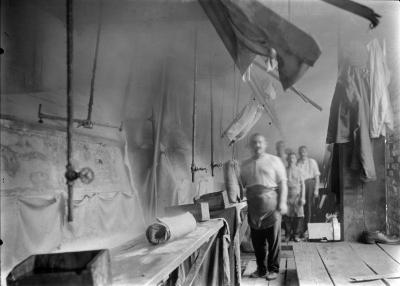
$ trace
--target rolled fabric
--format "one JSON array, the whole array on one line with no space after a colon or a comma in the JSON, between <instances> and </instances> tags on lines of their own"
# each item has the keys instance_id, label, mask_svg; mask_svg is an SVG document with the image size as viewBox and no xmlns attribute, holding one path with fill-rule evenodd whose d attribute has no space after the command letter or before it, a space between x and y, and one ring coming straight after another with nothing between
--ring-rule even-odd
<instances>
[{"instance_id":1,"label":"rolled fabric","mask_svg":"<svg viewBox=\"0 0 400 286\"><path fill-rule=\"evenodd\" d=\"M182 237L191 232L196 228L196 220L190 212L186 212L181 214L169 217L156 218L157 222L154 223L149 226L146 231L146 236L149 242L153 244L158 244L163 243L169 240L173 240Z\"/></svg>"},{"instance_id":2,"label":"rolled fabric","mask_svg":"<svg viewBox=\"0 0 400 286\"><path fill-rule=\"evenodd\" d=\"M235 160L228 160L228 161L224 163L223 168L225 187L227 191L229 202L234 203L240 201L241 195L241 190L239 180L239 163Z\"/></svg>"}]
</instances>

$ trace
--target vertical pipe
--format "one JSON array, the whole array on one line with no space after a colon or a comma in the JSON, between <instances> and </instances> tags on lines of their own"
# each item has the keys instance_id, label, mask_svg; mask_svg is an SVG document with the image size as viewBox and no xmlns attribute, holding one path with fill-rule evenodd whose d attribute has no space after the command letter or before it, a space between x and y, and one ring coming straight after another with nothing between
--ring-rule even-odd
<instances>
[{"instance_id":1,"label":"vertical pipe","mask_svg":"<svg viewBox=\"0 0 400 286\"><path fill-rule=\"evenodd\" d=\"M213 99L212 80L213 75L212 72L212 64L210 60L210 102L211 122L211 134L210 138L211 142L211 174L213 178L214 176L214 106Z\"/></svg>"},{"instance_id":2,"label":"vertical pipe","mask_svg":"<svg viewBox=\"0 0 400 286\"><path fill-rule=\"evenodd\" d=\"M73 108L72 85L72 73L73 51L73 0L66 0L66 9L67 45L66 53L67 65L67 130L67 167L66 165L67 172L73 171L73 167L71 163L72 149L72 139L73 117ZM73 221L73 205L72 207L73 199L73 180L67 180L68 192L68 220L69 222Z\"/></svg>"},{"instance_id":3,"label":"vertical pipe","mask_svg":"<svg viewBox=\"0 0 400 286\"><path fill-rule=\"evenodd\" d=\"M194 49L194 64L193 85L193 96L192 117L192 161L191 166L192 178L192 182L194 182L195 178L195 148L196 130L195 126L196 122L196 94L197 74L197 29L195 30Z\"/></svg>"}]
</instances>

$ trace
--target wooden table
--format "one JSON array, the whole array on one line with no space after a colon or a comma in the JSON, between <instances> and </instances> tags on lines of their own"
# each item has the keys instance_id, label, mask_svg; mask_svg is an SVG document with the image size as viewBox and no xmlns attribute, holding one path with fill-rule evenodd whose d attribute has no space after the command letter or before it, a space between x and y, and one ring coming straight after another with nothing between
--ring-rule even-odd
<instances>
[{"instance_id":1,"label":"wooden table","mask_svg":"<svg viewBox=\"0 0 400 286\"><path fill-rule=\"evenodd\" d=\"M211 220L203 223L198 223L197 227L194 231L182 238L162 244L156 245L151 245L144 236L111 250L111 264L113 281L113 285L156 285L160 282L166 280L173 271L204 244L217 234L223 225L222 220Z\"/></svg>"},{"instance_id":2,"label":"wooden table","mask_svg":"<svg viewBox=\"0 0 400 286\"><path fill-rule=\"evenodd\" d=\"M391 279L366 281L354 283L350 281L350 277L364 277L373 275L400 273L400 245L369 244L365 244L345 242L334 242L330 243L301 243L293 244L293 250L296 266L299 285L305 285L309 286L316 285L325 285L329 286L338 285L400 285L400 279Z\"/></svg>"}]
</instances>

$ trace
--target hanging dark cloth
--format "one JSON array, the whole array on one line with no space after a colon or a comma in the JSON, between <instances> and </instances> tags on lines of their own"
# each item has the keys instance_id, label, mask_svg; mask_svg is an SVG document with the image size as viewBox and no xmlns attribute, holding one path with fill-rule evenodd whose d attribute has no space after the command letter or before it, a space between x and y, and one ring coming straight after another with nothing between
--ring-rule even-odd
<instances>
[{"instance_id":1,"label":"hanging dark cloth","mask_svg":"<svg viewBox=\"0 0 400 286\"><path fill-rule=\"evenodd\" d=\"M286 89L294 84L305 72L309 67L314 65L321 53L320 48L313 38L256 0L243 1L237 0L198 0L218 33L242 74L245 72L254 59L256 55L261 55L266 57L270 57L275 53L277 54L279 77L283 88Z\"/></svg>"},{"instance_id":2,"label":"hanging dark cloth","mask_svg":"<svg viewBox=\"0 0 400 286\"><path fill-rule=\"evenodd\" d=\"M349 12L360 16L370 21L370 27L371 29L376 27L379 23L379 18L381 17L380 15L375 13L375 11L368 7L352 1L348 0L321 0L323 1L330 4L345 10Z\"/></svg>"},{"instance_id":3,"label":"hanging dark cloth","mask_svg":"<svg viewBox=\"0 0 400 286\"><path fill-rule=\"evenodd\" d=\"M360 179L365 182L376 180L376 176L371 141L369 135L369 96L370 92L369 81L369 74L367 68L353 66L348 64L341 64L339 70L339 75L331 105L326 144L337 143L352 143L352 157L350 163L350 169L360 172Z\"/></svg>"}]
</instances>

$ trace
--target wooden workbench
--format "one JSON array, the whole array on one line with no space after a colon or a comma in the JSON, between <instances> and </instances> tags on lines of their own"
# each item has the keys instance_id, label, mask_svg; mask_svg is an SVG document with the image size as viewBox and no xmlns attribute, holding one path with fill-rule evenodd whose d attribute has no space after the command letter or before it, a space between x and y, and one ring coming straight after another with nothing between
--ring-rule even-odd
<instances>
[{"instance_id":1,"label":"wooden workbench","mask_svg":"<svg viewBox=\"0 0 400 286\"><path fill-rule=\"evenodd\" d=\"M113 285L156 285L160 282L166 280L173 271L212 237L217 234L223 225L222 220L212 220L197 224L197 228L191 233L180 239L157 245L151 245L144 236L111 250L111 265L112 269Z\"/></svg>"}]
</instances>

